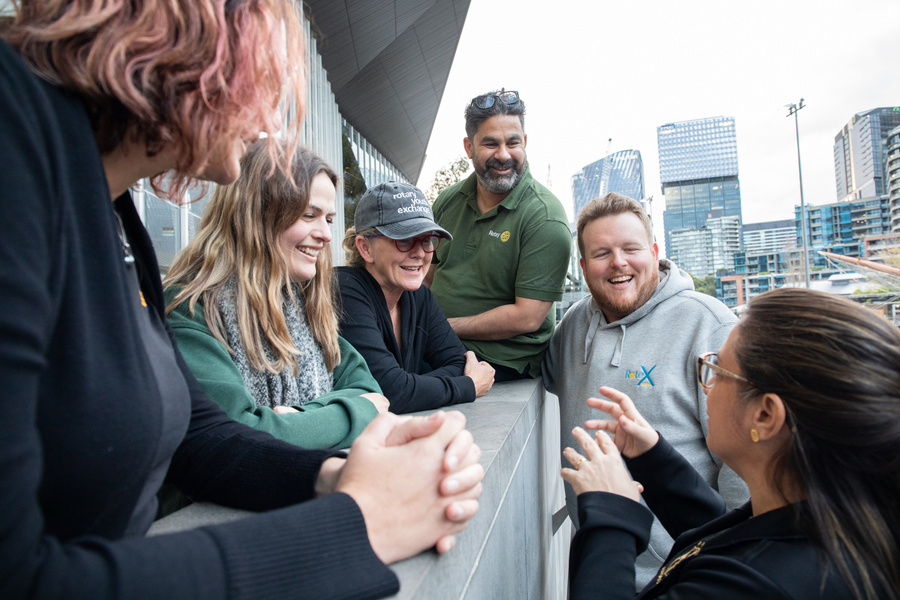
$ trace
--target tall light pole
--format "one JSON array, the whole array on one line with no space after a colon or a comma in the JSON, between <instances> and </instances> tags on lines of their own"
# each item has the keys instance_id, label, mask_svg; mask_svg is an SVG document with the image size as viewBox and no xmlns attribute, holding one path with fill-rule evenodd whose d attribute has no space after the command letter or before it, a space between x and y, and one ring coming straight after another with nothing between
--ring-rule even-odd
<instances>
[{"instance_id":1,"label":"tall light pole","mask_svg":"<svg viewBox=\"0 0 900 600\"><path fill-rule=\"evenodd\" d=\"M797 112L806 106L802 97L799 104L790 104L784 105L790 109L787 117L794 116L795 120L795 128L797 145L798 163L798 169L800 188L800 213L802 244L802 252L805 284L806 288L810 287L809 263L808 258L806 225L806 216L802 178L802 169L800 155L799 128Z\"/></svg>"}]
</instances>

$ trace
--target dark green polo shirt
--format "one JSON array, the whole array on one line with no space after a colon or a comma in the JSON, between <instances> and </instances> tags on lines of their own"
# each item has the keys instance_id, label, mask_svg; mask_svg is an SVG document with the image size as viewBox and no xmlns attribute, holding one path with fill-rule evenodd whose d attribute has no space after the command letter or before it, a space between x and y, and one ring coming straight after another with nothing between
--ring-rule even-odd
<instances>
[{"instance_id":1,"label":"dark green polo shirt","mask_svg":"<svg viewBox=\"0 0 900 600\"><path fill-rule=\"evenodd\" d=\"M477 203L475 174L440 193L433 207L436 222L454 236L452 241L443 240L435 253L434 277L431 289L447 318L480 314L501 305L514 303L516 296L547 301L559 301L562 296L571 253L572 238L566 214L559 200L546 188L535 181L527 168L520 182L500 204L484 214L480 213ZM555 312L552 308L537 331L498 341L462 340L467 347L488 361L510 367L522 373L527 365L532 376L537 376L542 358L555 324Z\"/></svg>"}]
</instances>

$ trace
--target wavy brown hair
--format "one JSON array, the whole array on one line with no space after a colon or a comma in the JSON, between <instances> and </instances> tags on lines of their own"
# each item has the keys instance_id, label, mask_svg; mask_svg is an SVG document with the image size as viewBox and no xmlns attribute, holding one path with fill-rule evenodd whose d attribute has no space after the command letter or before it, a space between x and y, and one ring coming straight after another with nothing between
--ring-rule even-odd
<instances>
[{"instance_id":1,"label":"wavy brown hair","mask_svg":"<svg viewBox=\"0 0 900 600\"><path fill-rule=\"evenodd\" d=\"M900 330L881 316L853 302L831 294L802 289L784 288L767 292L752 300L739 326L740 335L735 354L743 375L753 383L740 393L745 402L763 393L778 393L784 404L793 435L770 469L770 481L786 500L791 496L791 481L807 498L798 514L804 533L830 557L856 598L870 600L900 597L900 549L898 545L900 514L896 507L900 493Z\"/></svg>"},{"instance_id":2,"label":"wavy brown hair","mask_svg":"<svg viewBox=\"0 0 900 600\"><path fill-rule=\"evenodd\" d=\"M298 115L289 138L296 141L305 102L304 39L294 1L284 0L13 0L17 14L0 34L39 76L80 96L88 113L101 154L108 154L126 141L145 145L150 156L170 146L174 149L176 164L174 182L169 185L169 197L178 198L196 174L220 151L223 140L234 140L262 130L273 133L282 128L281 101L292 102ZM160 193L161 177L153 180L154 188Z\"/></svg>"},{"instance_id":3,"label":"wavy brown hair","mask_svg":"<svg viewBox=\"0 0 900 600\"><path fill-rule=\"evenodd\" d=\"M254 369L279 373L290 367L297 373L299 351L292 342L282 307L284 289L288 290L292 301L288 261L279 242L281 235L302 216L309 206L311 184L316 175L324 172L336 187L339 178L324 160L303 147L298 147L290 161L290 176L275 170L265 142L252 143L241 161L241 176L234 184L218 187L205 211L198 231L193 239L177 256L164 281L164 286L179 289L167 312L187 301L192 315L198 302L215 337L227 347L222 320L217 305L218 297L226 283L234 277L237 285L236 300L239 332L250 364ZM326 244L318 254L314 279L300 283L306 317L314 338L323 350L326 365L330 371L341 361L338 340L338 321L333 302L333 273L330 244ZM263 344L265 340L278 358L273 362L267 359ZM286 145L278 144L278 152L287 152Z\"/></svg>"}]
</instances>

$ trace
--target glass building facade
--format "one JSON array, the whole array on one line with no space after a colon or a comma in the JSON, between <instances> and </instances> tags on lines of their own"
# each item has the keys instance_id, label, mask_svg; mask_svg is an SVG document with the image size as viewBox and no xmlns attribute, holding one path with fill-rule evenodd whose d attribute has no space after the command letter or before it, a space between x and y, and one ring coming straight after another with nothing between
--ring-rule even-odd
<instances>
[{"instance_id":1,"label":"glass building facade","mask_svg":"<svg viewBox=\"0 0 900 600\"><path fill-rule=\"evenodd\" d=\"M888 133L887 148L887 166L886 170L888 179L887 192L889 200L891 227L891 232L900 232L900 127L896 127Z\"/></svg>"},{"instance_id":2,"label":"glass building facade","mask_svg":"<svg viewBox=\"0 0 900 600\"><path fill-rule=\"evenodd\" d=\"M741 224L742 217L735 123L732 117L712 117L703 119L666 124L657 128L661 185L665 200L664 225L667 256L678 262L678 258L669 233L678 230L701 229L712 218L736 216Z\"/></svg>"},{"instance_id":3,"label":"glass building facade","mask_svg":"<svg viewBox=\"0 0 900 600\"><path fill-rule=\"evenodd\" d=\"M713 275L722 270L733 271L735 267L734 255L741 251L741 227L737 216L709 218L702 227L671 231L672 245L670 253L678 266L694 276L701 279L709 275Z\"/></svg>"},{"instance_id":4,"label":"glass building facade","mask_svg":"<svg viewBox=\"0 0 900 600\"><path fill-rule=\"evenodd\" d=\"M882 235L890 232L890 216L888 196L881 196L846 202L840 202L824 205L806 207L806 227L810 266L823 267L827 266L826 259L818 255L818 251L822 250L847 256L860 257L863 237ZM795 248L801 248L800 206L795 206L795 218L797 235Z\"/></svg>"},{"instance_id":5,"label":"glass building facade","mask_svg":"<svg viewBox=\"0 0 900 600\"><path fill-rule=\"evenodd\" d=\"M576 218L587 203L596 198L600 198L611 192L615 192L640 201L645 199L643 161L639 150L624 150L613 153L586 166L572 177L572 186L575 214Z\"/></svg>"},{"instance_id":6,"label":"glass building facade","mask_svg":"<svg viewBox=\"0 0 900 600\"><path fill-rule=\"evenodd\" d=\"M665 195L666 209L664 215L664 224L668 243L669 232L675 230L701 228L710 217L729 216L741 217L741 200L739 179L735 177L706 179L681 182L663 183L662 188Z\"/></svg>"},{"instance_id":7,"label":"glass building facade","mask_svg":"<svg viewBox=\"0 0 900 600\"><path fill-rule=\"evenodd\" d=\"M783 220L764 222L743 225L742 232L744 251L748 254L760 254L777 252L795 245L798 239L795 220Z\"/></svg>"},{"instance_id":8,"label":"glass building facade","mask_svg":"<svg viewBox=\"0 0 900 600\"><path fill-rule=\"evenodd\" d=\"M900 107L882 107L855 114L836 136L833 146L837 201L844 201L883 195L887 193L888 139L891 131L900 125Z\"/></svg>"},{"instance_id":9,"label":"glass building facade","mask_svg":"<svg viewBox=\"0 0 900 600\"><path fill-rule=\"evenodd\" d=\"M667 124L657 127L661 183L717 177L738 176L738 163L735 122L732 117L712 117L703 119Z\"/></svg>"}]
</instances>

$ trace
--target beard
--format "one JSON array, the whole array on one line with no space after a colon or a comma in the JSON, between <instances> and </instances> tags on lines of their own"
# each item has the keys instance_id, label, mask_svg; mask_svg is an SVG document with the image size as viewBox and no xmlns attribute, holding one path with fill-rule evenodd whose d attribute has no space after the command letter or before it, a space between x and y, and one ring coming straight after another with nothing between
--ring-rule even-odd
<instances>
[{"instance_id":1,"label":"beard","mask_svg":"<svg viewBox=\"0 0 900 600\"><path fill-rule=\"evenodd\" d=\"M520 163L514 159L510 159L504 162L492 158L485 161L484 166L480 166L473 160L473 165L478 183L489 192L497 194L509 193L518 183L527 165L527 160ZM491 169L497 169L504 170L511 167L512 171L507 175L500 176L494 173Z\"/></svg>"},{"instance_id":2,"label":"beard","mask_svg":"<svg viewBox=\"0 0 900 600\"><path fill-rule=\"evenodd\" d=\"M601 289L595 289L586 278L585 282L594 300L606 318L608 323L613 323L627 316L642 307L654 294L659 284L659 273L657 268L651 277L641 287L636 290L636 294L630 298L613 298L602 293Z\"/></svg>"}]
</instances>

